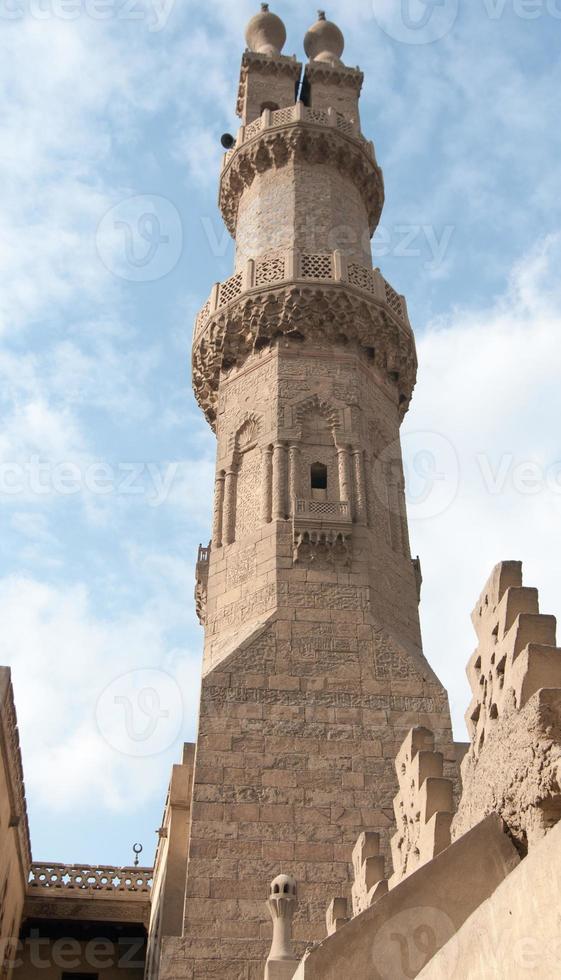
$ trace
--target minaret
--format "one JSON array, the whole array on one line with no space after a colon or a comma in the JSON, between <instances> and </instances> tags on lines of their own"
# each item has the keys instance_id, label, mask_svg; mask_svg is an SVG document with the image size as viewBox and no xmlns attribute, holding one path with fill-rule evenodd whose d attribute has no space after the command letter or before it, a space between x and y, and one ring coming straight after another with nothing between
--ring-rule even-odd
<instances>
[{"instance_id":1,"label":"minaret","mask_svg":"<svg viewBox=\"0 0 561 980\"><path fill-rule=\"evenodd\" d=\"M305 37L306 66L281 53L287 35L282 21L264 6L247 28L237 107L242 125L221 169L219 199L222 215L236 243L235 273L216 286L196 321L193 344L193 381L197 399L218 439L212 544L199 552L197 604L205 630L203 677L195 768L182 956L195 978L260 976L270 947L270 928L264 903L268 881L280 872L291 871L299 880L299 913L294 925L295 950L324 935L325 909L332 894L350 895L352 849L361 831L379 831L387 855L394 822L395 754L412 725L429 726L453 773L453 749L447 695L423 656L418 615L418 573L409 551L399 433L415 382L417 354L404 300L372 265L370 243L384 204L383 180L372 144L362 135L358 110L363 73L343 65L344 36L323 14Z\"/></svg>"}]
</instances>

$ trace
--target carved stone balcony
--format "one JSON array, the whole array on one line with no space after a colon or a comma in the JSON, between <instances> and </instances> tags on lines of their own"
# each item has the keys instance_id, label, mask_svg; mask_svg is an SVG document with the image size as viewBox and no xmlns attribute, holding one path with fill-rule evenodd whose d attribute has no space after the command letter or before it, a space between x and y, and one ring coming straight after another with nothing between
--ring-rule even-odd
<instances>
[{"instance_id":1,"label":"carved stone balcony","mask_svg":"<svg viewBox=\"0 0 561 980\"><path fill-rule=\"evenodd\" d=\"M126 867L71 865L56 863L41 863L33 862L30 869L24 916L35 919L71 919L132 922L148 924L150 912L150 903L153 869L145 867Z\"/></svg>"},{"instance_id":2,"label":"carved stone balcony","mask_svg":"<svg viewBox=\"0 0 561 980\"><path fill-rule=\"evenodd\" d=\"M335 501L295 498L293 512L293 557L295 562L316 565L348 565L351 559L352 545L352 517L350 501Z\"/></svg>"},{"instance_id":3,"label":"carved stone balcony","mask_svg":"<svg viewBox=\"0 0 561 980\"><path fill-rule=\"evenodd\" d=\"M303 522L307 525L348 525L352 523L350 501L335 501L295 498L294 517L295 524Z\"/></svg>"},{"instance_id":4,"label":"carved stone balcony","mask_svg":"<svg viewBox=\"0 0 561 980\"><path fill-rule=\"evenodd\" d=\"M107 892L114 898L118 892L150 894L152 879L152 868L131 867L119 868L108 866L80 866L52 863L46 864L32 863L27 892L32 893L39 889L60 890L66 893L75 892Z\"/></svg>"},{"instance_id":5,"label":"carved stone balcony","mask_svg":"<svg viewBox=\"0 0 561 980\"><path fill-rule=\"evenodd\" d=\"M409 322L405 299L394 290L377 269L371 269L348 261L341 251L311 254L288 249L270 252L255 260L249 260L244 268L224 282L215 284L211 294L196 319L193 342L193 381L196 397L208 420L213 424L220 371L240 362L253 351L272 343L279 335L330 343L342 339L358 343L398 387L400 405L405 413L415 382L417 365L414 338Z\"/></svg>"},{"instance_id":6,"label":"carved stone balcony","mask_svg":"<svg viewBox=\"0 0 561 980\"><path fill-rule=\"evenodd\" d=\"M227 168L232 159L241 146L267 130L292 124L298 122L302 122L319 126L334 128L364 144L370 154L375 161L375 154L373 143L363 136L356 121L349 119L341 113L334 110L322 110L305 106L301 101L291 106L272 111L265 109L260 117L248 125L239 128L236 140L236 145L224 154L223 163L223 170Z\"/></svg>"},{"instance_id":7,"label":"carved stone balcony","mask_svg":"<svg viewBox=\"0 0 561 980\"><path fill-rule=\"evenodd\" d=\"M270 288L278 284L292 281L304 283L343 283L374 298L379 304L384 305L407 330L411 330L405 297L397 293L376 267L372 269L353 263L347 263L341 252L307 254L288 249L267 253L256 261L249 260L244 271L238 272L222 283L216 283L209 298L195 319L194 342L199 340L215 313L242 297L246 293Z\"/></svg>"},{"instance_id":8,"label":"carved stone balcony","mask_svg":"<svg viewBox=\"0 0 561 980\"><path fill-rule=\"evenodd\" d=\"M301 101L291 106L272 111L266 108L260 117L239 130L235 146L224 155L220 182L219 203L228 230L235 236L239 200L244 188L250 185L257 173L282 166L291 158L316 160L319 153L323 162L330 162L355 182L363 197L367 208L371 234L379 222L384 200L384 190L382 173L376 162L374 146L361 135L357 123L333 109L324 110L305 106Z\"/></svg>"}]
</instances>

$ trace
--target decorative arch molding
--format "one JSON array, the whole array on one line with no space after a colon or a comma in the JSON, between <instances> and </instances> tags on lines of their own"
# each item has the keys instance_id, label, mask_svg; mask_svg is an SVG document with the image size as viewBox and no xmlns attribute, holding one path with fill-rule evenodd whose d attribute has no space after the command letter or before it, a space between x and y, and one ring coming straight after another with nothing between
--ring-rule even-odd
<instances>
[{"instance_id":1,"label":"decorative arch molding","mask_svg":"<svg viewBox=\"0 0 561 980\"><path fill-rule=\"evenodd\" d=\"M262 417L252 412L247 412L241 419L237 427L231 434L229 440L229 450L237 456L245 453L252 449L257 445L262 425Z\"/></svg>"},{"instance_id":2,"label":"decorative arch molding","mask_svg":"<svg viewBox=\"0 0 561 980\"><path fill-rule=\"evenodd\" d=\"M322 399L318 394L314 394L298 404L295 408L294 417L296 425L300 431L301 431L307 417L315 413L319 414L330 426L334 432L341 427L341 421L339 409L326 399Z\"/></svg>"}]
</instances>

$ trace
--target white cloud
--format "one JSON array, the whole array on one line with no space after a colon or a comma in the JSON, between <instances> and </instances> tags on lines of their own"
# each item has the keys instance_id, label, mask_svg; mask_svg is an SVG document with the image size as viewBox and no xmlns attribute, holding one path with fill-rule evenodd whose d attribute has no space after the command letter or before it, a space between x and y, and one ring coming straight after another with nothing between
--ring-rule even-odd
<instances>
[{"instance_id":1,"label":"white cloud","mask_svg":"<svg viewBox=\"0 0 561 980\"><path fill-rule=\"evenodd\" d=\"M561 524L561 447L554 421L561 415L561 344L561 299L557 272L561 255L561 236L551 236L514 268L508 292L487 309L454 311L444 321L430 327L418 342L419 381L403 431L436 433L435 470L443 470L452 494L442 497L442 483L435 484L440 495L450 506L425 521L415 521L415 501L410 506L413 551L420 554L424 576L421 610L426 654L450 692L458 736L463 736L463 715L470 698L463 667L477 642L468 617L491 569L500 559L523 559L526 584L539 587L543 612L554 613L560 610L559 528ZM413 483L419 482L415 458L406 459Z\"/></svg>"},{"instance_id":2,"label":"white cloud","mask_svg":"<svg viewBox=\"0 0 561 980\"><path fill-rule=\"evenodd\" d=\"M3 623L0 662L12 666L18 716L22 738L27 788L36 809L78 814L92 807L119 811L139 806L152 799L155 792L161 792L162 776L179 755L182 739L190 732L195 715L200 672L199 658L188 650L174 647L168 635L170 617L174 626L185 620L178 602L152 600L142 612L120 613L110 619L96 615L85 585L59 587L16 576L0 580L0 617ZM142 690L154 691L159 702L142 705ZM165 595L165 563L159 563L160 587ZM160 716L170 708L171 718L159 732ZM145 728L154 720L155 730ZM56 773L64 773L64 779L55 778ZM102 696L109 687L111 697ZM124 716L130 704L130 718ZM142 683L135 686L137 675ZM161 800L151 800L159 807Z\"/></svg>"}]
</instances>

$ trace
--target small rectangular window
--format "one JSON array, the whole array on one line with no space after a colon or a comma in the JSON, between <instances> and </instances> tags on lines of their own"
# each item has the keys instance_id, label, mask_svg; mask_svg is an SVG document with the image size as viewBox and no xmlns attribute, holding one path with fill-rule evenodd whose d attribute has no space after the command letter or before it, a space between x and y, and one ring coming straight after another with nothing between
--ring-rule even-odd
<instances>
[{"instance_id":1,"label":"small rectangular window","mask_svg":"<svg viewBox=\"0 0 561 980\"><path fill-rule=\"evenodd\" d=\"M327 467L321 463L314 463L311 467L311 489L323 490L327 489Z\"/></svg>"}]
</instances>

